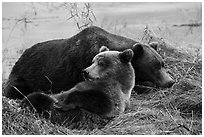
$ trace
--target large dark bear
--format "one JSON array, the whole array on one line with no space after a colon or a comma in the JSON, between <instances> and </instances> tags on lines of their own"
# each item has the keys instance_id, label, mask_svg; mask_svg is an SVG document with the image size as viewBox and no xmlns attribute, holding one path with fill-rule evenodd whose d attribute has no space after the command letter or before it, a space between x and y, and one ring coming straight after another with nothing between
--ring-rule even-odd
<instances>
[{"instance_id":1,"label":"large dark bear","mask_svg":"<svg viewBox=\"0 0 204 137\"><path fill-rule=\"evenodd\" d=\"M8 82L4 90L4 96L11 98L23 98L22 94L27 95L33 92L42 91L46 93L58 93L69 89L75 85L79 82L83 80L81 73L83 69L91 65L91 61L95 55L99 52L100 47L106 45L110 50L114 50L121 51L130 48L134 51L134 56L131 62L135 70L136 80L135 78L136 83L141 82L149 81L155 85L159 87L171 87L174 82L170 76L166 72L164 68L164 63L161 57L151 46L147 45L141 44L131 39L109 33L102 29L98 27L93 26L85 29L76 35L68 39L53 40L45 42L39 43L26 50L16 63L13 68L9 77Z\"/></svg>"}]
</instances>

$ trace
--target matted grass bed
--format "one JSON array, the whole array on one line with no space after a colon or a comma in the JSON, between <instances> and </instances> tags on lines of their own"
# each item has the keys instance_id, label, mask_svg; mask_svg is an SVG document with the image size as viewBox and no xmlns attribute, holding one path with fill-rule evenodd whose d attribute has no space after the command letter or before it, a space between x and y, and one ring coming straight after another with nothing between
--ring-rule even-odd
<instances>
[{"instance_id":1,"label":"matted grass bed","mask_svg":"<svg viewBox=\"0 0 204 137\"><path fill-rule=\"evenodd\" d=\"M3 100L2 107L2 135L27 134L31 135L36 134L36 135L59 134L96 134L94 135L103 134L123 134L127 135L132 134L138 135L142 134L146 134L150 135L155 134L171 134L184 135L195 134L197 135L202 134L202 87L201 83L202 79L202 68L201 51L195 51L190 53L174 48L173 48L166 44L161 44L158 51L164 59L166 63L166 67L169 71L169 72L177 82L174 84L172 88L166 89L156 89L150 88L144 93L138 94L134 91L132 92L131 101L131 108L118 117L109 120L105 120L86 111L82 110L71 113L80 119L77 121L72 119L66 120L66 113L63 114L56 112L54 121L61 120L63 119L64 123L62 122L51 123L51 119L44 119L28 109L21 109L18 107L20 100L10 100L4 96L2 99ZM61 114L62 119L58 119ZM3 86L4 88L5 81L3 81Z\"/></svg>"}]
</instances>

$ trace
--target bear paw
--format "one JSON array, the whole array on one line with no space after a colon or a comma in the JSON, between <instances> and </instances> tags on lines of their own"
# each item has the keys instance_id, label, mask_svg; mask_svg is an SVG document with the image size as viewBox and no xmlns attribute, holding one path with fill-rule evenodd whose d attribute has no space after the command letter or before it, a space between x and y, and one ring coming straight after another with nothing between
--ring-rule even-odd
<instances>
[{"instance_id":1,"label":"bear paw","mask_svg":"<svg viewBox=\"0 0 204 137\"><path fill-rule=\"evenodd\" d=\"M71 103L71 104L66 105L58 103L54 103L53 106L53 108L59 111L63 111L63 112L71 110L76 108L77 106L76 105Z\"/></svg>"}]
</instances>

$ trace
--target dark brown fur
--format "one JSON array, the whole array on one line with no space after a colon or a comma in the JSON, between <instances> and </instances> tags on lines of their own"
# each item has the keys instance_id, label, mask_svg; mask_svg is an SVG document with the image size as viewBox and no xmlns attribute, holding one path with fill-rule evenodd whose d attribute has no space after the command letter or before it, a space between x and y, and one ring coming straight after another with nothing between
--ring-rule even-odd
<instances>
[{"instance_id":1,"label":"dark brown fur","mask_svg":"<svg viewBox=\"0 0 204 137\"><path fill-rule=\"evenodd\" d=\"M132 61L133 66L135 70L136 76L136 82L150 81L159 87L169 87L172 85L173 81L162 66L161 67L164 73L160 73L160 68L154 67L156 63L157 64L163 62L163 61L160 55L158 55L156 51L148 45L138 44L138 42L124 37L112 34L98 27L93 26L85 29L76 35L68 39L53 40L45 42L39 43L26 50L16 63L11 71L7 85L5 88L4 93L5 96L11 98L23 98L23 96L14 89L13 86L17 88L25 95L38 91L43 91L48 94L50 90L54 93L59 93L68 90L75 85L83 80L81 73L83 69L91 65L91 61L94 56L98 53L101 46L107 46L110 50L114 50L121 51L129 48L132 49L135 55ZM136 42L137 44L133 46Z\"/></svg>"}]
</instances>

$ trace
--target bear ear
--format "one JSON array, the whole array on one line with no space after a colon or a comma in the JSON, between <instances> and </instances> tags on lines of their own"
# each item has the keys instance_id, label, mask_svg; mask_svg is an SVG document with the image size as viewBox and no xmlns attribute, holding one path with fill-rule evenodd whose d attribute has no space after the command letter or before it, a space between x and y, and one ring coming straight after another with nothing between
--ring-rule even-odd
<instances>
[{"instance_id":1,"label":"bear ear","mask_svg":"<svg viewBox=\"0 0 204 137\"><path fill-rule=\"evenodd\" d=\"M158 47L159 43L157 42L153 42L149 43L150 46L157 51L158 49Z\"/></svg>"},{"instance_id":2,"label":"bear ear","mask_svg":"<svg viewBox=\"0 0 204 137\"><path fill-rule=\"evenodd\" d=\"M131 49L127 49L123 51L124 52L119 53L119 57L121 61L121 62L126 63L132 62L131 61L134 54L134 53Z\"/></svg>"},{"instance_id":3,"label":"bear ear","mask_svg":"<svg viewBox=\"0 0 204 137\"><path fill-rule=\"evenodd\" d=\"M134 44L132 49L134 53L134 58L138 58L139 57L143 54L144 50L142 44L141 43L137 43L135 44Z\"/></svg>"},{"instance_id":4,"label":"bear ear","mask_svg":"<svg viewBox=\"0 0 204 137\"><path fill-rule=\"evenodd\" d=\"M106 46L102 46L99 51L100 52L109 51L109 50Z\"/></svg>"}]
</instances>

